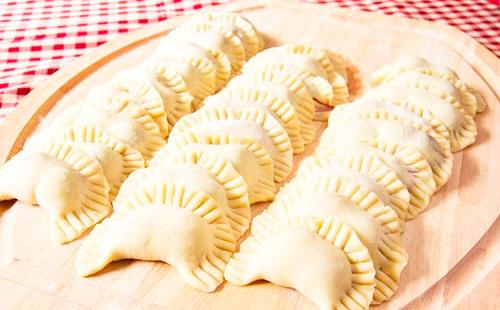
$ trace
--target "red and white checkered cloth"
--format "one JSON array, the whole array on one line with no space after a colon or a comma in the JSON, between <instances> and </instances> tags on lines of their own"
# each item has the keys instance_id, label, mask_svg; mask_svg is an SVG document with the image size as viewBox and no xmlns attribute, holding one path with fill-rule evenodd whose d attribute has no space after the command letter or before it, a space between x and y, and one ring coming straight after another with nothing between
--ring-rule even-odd
<instances>
[{"instance_id":1,"label":"red and white checkered cloth","mask_svg":"<svg viewBox=\"0 0 500 310\"><path fill-rule=\"evenodd\" d=\"M118 35L138 28L145 24L156 22L208 6L231 2L231 0L209 1L205 0L191 1L172 0L168 1L156 0L108 0L104 1L88 0L17 0L13 1L3 0L0 4L0 120L14 108L21 98L28 94L37 83L56 71L65 63ZM340 0L334 1L308 0L317 3L331 3L340 7L447 23L463 30L495 53L500 56L500 11L499 0L355 0Z\"/></svg>"}]
</instances>

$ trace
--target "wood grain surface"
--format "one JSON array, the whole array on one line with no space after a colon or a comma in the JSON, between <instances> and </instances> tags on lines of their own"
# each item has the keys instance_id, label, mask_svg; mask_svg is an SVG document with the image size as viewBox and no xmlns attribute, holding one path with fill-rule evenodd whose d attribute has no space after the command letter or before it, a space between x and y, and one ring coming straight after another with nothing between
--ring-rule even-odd
<instances>
[{"instance_id":1,"label":"wood grain surface","mask_svg":"<svg viewBox=\"0 0 500 310\"><path fill-rule=\"evenodd\" d=\"M500 61L472 38L451 27L432 23L339 9L332 7L276 1L246 1L218 7L214 9L239 12L251 20L271 46L286 43L303 43L321 46L343 54L349 62L357 96L367 89L369 73L403 55L414 54L453 68L465 82L481 93L489 104L487 110L476 118L479 133L475 144L454 156L453 174L448 183L433 197L429 209L407 225L402 241L410 254L409 264L403 272L400 289L390 302L377 307L383 309L440 309L447 308L470 309L498 309L500 246L500 181L497 174L500 169L500 77ZM75 255L81 240L62 246L56 244L49 235L49 225L44 213L39 207L4 201L0 206L0 308L59 308L63 309L98 308L128 308L133 307L183 309L307 309L315 307L296 291L261 281L247 287L237 287L226 283L213 294L202 293L184 284L174 269L164 263L127 261L113 263L96 275L89 278L78 278L75 272ZM0 164L20 150L26 138L38 128L42 120L49 121L62 110L78 101L92 87L107 80L113 73L141 61L151 53L158 43L158 38L187 18L181 17L143 28L105 44L61 69L31 92L0 127ZM314 151L315 145L310 145L305 153L295 157L298 166L301 159ZM267 205L262 204L252 207L257 214ZM326 124L318 123L318 136Z\"/></svg>"}]
</instances>

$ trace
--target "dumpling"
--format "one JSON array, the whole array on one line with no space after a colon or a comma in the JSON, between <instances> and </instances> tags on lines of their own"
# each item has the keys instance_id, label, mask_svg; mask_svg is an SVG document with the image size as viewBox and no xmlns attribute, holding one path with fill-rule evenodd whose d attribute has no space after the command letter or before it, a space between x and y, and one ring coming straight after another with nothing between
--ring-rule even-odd
<instances>
[{"instance_id":1,"label":"dumpling","mask_svg":"<svg viewBox=\"0 0 500 310\"><path fill-rule=\"evenodd\" d=\"M436 120L431 124L424 119L412 113L411 111L399 106L393 105L390 102L386 103L369 98L364 97L347 105L337 108L331 112L329 118L334 122L342 118L346 119L353 118L361 118L387 120L397 121L406 125L408 125L425 133L432 137L440 146L444 152L451 152L451 147L449 133L446 127L440 121Z\"/></svg>"},{"instance_id":2,"label":"dumpling","mask_svg":"<svg viewBox=\"0 0 500 310\"><path fill-rule=\"evenodd\" d=\"M62 131L60 135L54 140L62 142L68 142L77 148L93 156L98 160L102 167L110 188L109 196L112 200L118 192L118 189L129 174L138 169L144 168L144 159L139 151L113 137L99 127L87 125L77 125L79 126L69 127Z\"/></svg>"},{"instance_id":3,"label":"dumpling","mask_svg":"<svg viewBox=\"0 0 500 310\"><path fill-rule=\"evenodd\" d=\"M368 309L374 292L375 283L373 262L367 249L347 224L332 219L318 220L308 220L300 218L282 220L274 226L272 231L256 231L240 245L240 251L234 254L225 270L225 278L230 282L237 285L246 285L256 280L263 279L282 286L294 288L303 294L321 309Z\"/></svg>"},{"instance_id":4,"label":"dumpling","mask_svg":"<svg viewBox=\"0 0 500 310\"><path fill-rule=\"evenodd\" d=\"M120 194L114 202L115 210L118 210L123 200L142 184L155 180L167 180L173 183L183 185L188 187L194 191L204 192L211 196L224 210L229 223L235 233L236 238L240 238L248 228L250 223L251 214L247 188L243 179L233 167L229 161L202 151L190 150L181 150L173 153L168 156L164 156L161 163L157 161L153 167L133 173L126 181L120 190Z\"/></svg>"},{"instance_id":5,"label":"dumpling","mask_svg":"<svg viewBox=\"0 0 500 310\"><path fill-rule=\"evenodd\" d=\"M332 105L334 98L334 94L332 86L328 80L327 75L323 68L313 60L313 58L305 55L291 54L282 54L266 53L273 48L271 48L258 54L248 61L248 62L244 67L244 73L261 70L276 71L282 71L290 73L302 79L311 94L312 97L322 103Z\"/></svg>"},{"instance_id":6,"label":"dumpling","mask_svg":"<svg viewBox=\"0 0 500 310\"><path fill-rule=\"evenodd\" d=\"M202 138L199 140L192 140L193 144L181 145L168 144L156 154L150 163L150 167L154 168L161 165L178 150L202 151L209 154L228 160L243 178L247 187L250 203L253 204L259 202L272 200L275 192L275 186L273 178L274 173L273 171L272 160L266 149L253 140L232 136L197 136L192 138Z\"/></svg>"},{"instance_id":7,"label":"dumpling","mask_svg":"<svg viewBox=\"0 0 500 310\"><path fill-rule=\"evenodd\" d=\"M164 71L158 70L142 65L120 71L113 77L112 82L117 87L133 94L137 97L143 98L142 104L153 118L158 123L157 119L161 117L160 131L164 132L166 137L168 133L179 119L190 112L192 99L182 78L178 73L172 70L168 69ZM152 89L156 90L157 94L152 95Z\"/></svg>"},{"instance_id":8,"label":"dumpling","mask_svg":"<svg viewBox=\"0 0 500 310\"><path fill-rule=\"evenodd\" d=\"M393 63L385 65L380 69L371 75L371 83L373 86L377 86L397 76L401 73L409 71L414 71L429 75L435 76L448 81L455 85L454 86L462 91L467 91L476 97L477 105L477 112L482 112L486 107L486 103L480 95L477 95L463 83L455 72L446 66L433 63L423 58L411 55L407 55L400 58Z\"/></svg>"},{"instance_id":9,"label":"dumpling","mask_svg":"<svg viewBox=\"0 0 500 310\"><path fill-rule=\"evenodd\" d=\"M101 102L106 106L111 100L127 101L142 106L148 114L158 126L163 139L168 136L169 128L167 121L167 116L164 105L163 98L153 83L142 77L137 74L130 74L129 70L119 73L109 82L103 84L90 89L87 100L97 104Z\"/></svg>"},{"instance_id":10,"label":"dumpling","mask_svg":"<svg viewBox=\"0 0 500 310\"><path fill-rule=\"evenodd\" d=\"M396 172L373 154L346 154L339 152L326 157L311 156L303 161L297 173L299 178L304 177L315 171L339 170L339 173L347 174L354 180L362 183L359 184L368 183L365 179L370 179L370 184L375 183L383 188L387 194L389 200L384 202L391 206L398 215L402 221L406 220L410 199L410 195L407 188L399 178Z\"/></svg>"},{"instance_id":11,"label":"dumpling","mask_svg":"<svg viewBox=\"0 0 500 310\"><path fill-rule=\"evenodd\" d=\"M289 205L295 204L294 199L303 192L318 192L335 194L348 200L359 208L372 216L380 225L383 229L385 233L397 236L404 230L404 224L399 218L397 214L390 206L385 204L381 197L385 199L387 195L381 192L379 188L368 182L357 182L350 176L331 170L324 169L312 171L306 175L295 178L280 189L273 203L268 206L261 214L266 214L266 216L258 216L253 219L252 224L252 230L261 225L270 225L287 214L282 213L281 204L285 209ZM314 204L309 203L307 207L314 208Z\"/></svg>"},{"instance_id":12,"label":"dumpling","mask_svg":"<svg viewBox=\"0 0 500 310\"><path fill-rule=\"evenodd\" d=\"M300 130L300 124L294 107L288 100L280 98L265 90L261 90L257 87L231 87L224 90L213 96L207 97L203 104L208 107L215 106L224 106L234 108L255 107L263 109L279 122L281 126L285 129L290 139L294 154L300 153L304 151L304 142Z\"/></svg>"},{"instance_id":13,"label":"dumpling","mask_svg":"<svg viewBox=\"0 0 500 310\"><path fill-rule=\"evenodd\" d=\"M196 15L186 22L186 25L190 23L209 22L210 24L231 29L234 31L241 40L245 48L246 60L252 57L264 47L264 42L262 38L251 23L241 15L229 12L203 12Z\"/></svg>"},{"instance_id":14,"label":"dumpling","mask_svg":"<svg viewBox=\"0 0 500 310\"><path fill-rule=\"evenodd\" d=\"M185 95L181 98L191 99L189 105L189 110L186 114L200 107L204 98L215 93L215 68L210 60L201 58L191 59L172 59L167 55L155 54L146 60L142 65L151 71L160 75L161 81L171 88L176 90L178 94L184 94L185 91L189 92L190 98Z\"/></svg>"},{"instance_id":15,"label":"dumpling","mask_svg":"<svg viewBox=\"0 0 500 310\"><path fill-rule=\"evenodd\" d=\"M451 83L436 77L413 71L409 71L399 75L385 84L383 85L410 87L425 90L442 98L450 103L457 108L462 108L470 115L475 117L477 110L477 99L469 92L462 89L458 89Z\"/></svg>"},{"instance_id":16,"label":"dumpling","mask_svg":"<svg viewBox=\"0 0 500 310\"><path fill-rule=\"evenodd\" d=\"M444 152L433 138L426 134L412 127L394 121L382 120L369 120L353 119L347 123L340 121L333 121L324 132L320 142L319 148L326 149L331 145L336 144L347 144L350 142L359 142L368 143L372 145L381 143L382 144L390 143L405 146L420 151L430 165L437 188L443 186L450 176L452 167L453 157L451 153ZM348 126L350 130L343 130Z\"/></svg>"},{"instance_id":17,"label":"dumpling","mask_svg":"<svg viewBox=\"0 0 500 310\"><path fill-rule=\"evenodd\" d=\"M315 114L315 104L306 86L301 79L286 72L274 71L264 71L253 72L239 76L231 80L227 88L229 89L233 88L235 84L240 86L252 84L264 85L265 89L278 96L291 99L290 101L293 102L299 117L301 124L301 130L302 136L306 144L311 143L314 139L316 135L316 130L313 123Z\"/></svg>"},{"instance_id":18,"label":"dumpling","mask_svg":"<svg viewBox=\"0 0 500 310\"><path fill-rule=\"evenodd\" d=\"M161 57L167 57L176 60L186 60L192 64L197 64L207 59L213 66L215 70L215 91L220 90L228 82L231 77L231 64L227 56L218 50L207 50L196 44L191 43L178 40L167 35L162 41L155 53L155 55L161 55Z\"/></svg>"},{"instance_id":19,"label":"dumpling","mask_svg":"<svg viewBox=\"0 0 500 310\"><path fill-rule=\"evenodd\" d=\"M418 162L423 162L428 166L425 159L418 151L415 151L416 154L407 157L412 159L412 164L406 163L396 156L387 154L373 146L366 144L352 142L347 144L331 145L326 153L322 154L324 156L330 156L333 154L341 154L339 156L354 156L362 154L369 154L376 157L397 174L397 176L408 189L410 196L409 204L406 216L406 220L410 220L414 218L421 212L426 209L429 204L431 195L434 193L436 186L434 181L430 172L430 167L428 167L429 172L427 178L422 178L422 173L414 168L419 166Z\"/></svg>"},{"instance_id":20,"label":"dumpling","mask_svg":"<svg viewBox=\"0 0 500 310\"><path fill-rule=\"evenodd\" d=\"M50 143L45 146L41 152L28 151L24 150L13 157L0 168L0 200L16 199L31 204L37 204L49 215L54 236L59 243L69 242L79 237L110 213L111 207L108 195L110 189L100 163L96 158L80 150L68 143Z\"/></svg>"},{"instance_id":21,"label":"dumpling","mask_svg":"<svg viewBox=\"0 0 500 310\"><path fill-rule=\"evenodd\" d=\"M398 287L400 275L408 260L408 255L402 246L398 236L388 235L384 228L374 215L384 210L364 210L348 199L340 195L311 187L305 182L296 182L295 186L287 188L286 192L263 212L254 219L252 230L265 230L272 231L274 225L278 225L280 218L292 217L311 217L325 219L332 218L337 221L341 221L350 226L367 248L373 261L376 272L375 278L376 285L372 303L380 303L389 299L394 294ZM259 220L265 217L269 218L266 220Z\"/></svg>"},{"instance_id":22,"label":"dumpling","mask_svg":"<svg viewBox=\"0 0 500 310\"><path fill-rule=\"evenodd\" d=\"M293 163L293 152L289 137L283 127L265 113L256 109L251 107L235 111L228 108L218 107L206 107L181 119L172 130L169 141L178 139L179 136L185 134L187 130L197 134L205 133L218 134L227 134L250 138L256 140L267 149L273 160L274 174L275 181L280 182L284 180L291 172Z\"/></svg>"},{"instance_id":23,"label":"dumpling","mask_svg":"<svg viewBox=\"0 0 500 310\"><path fill-rule=\"evenodd\" d=\"M286 44L274 48L271 50L275 53L283 53L303 55L307 55L311 57L318 63L323 67L327 74L330 81L334 80L337 74L341 76L347 82L347 73L346 64L344 60L338 55L321 48L300 44Z\"/></svg>"},{"instance_id":24,"label":"dumpling","mask_svg":"<svg viewBox=\"0 0 500 310\"><path fill-rule=\"evenodd\" d=\"M67 109L57 116L54 121L30 138L26 144L25 149L37 150L47 141L51 141L67 127L78 125L91 125L99 127L123 142L132 146L140 151L145 159L149 160L165 143L162 137L157 124L153 120L141 106L132 103L127 100L112 100L108 102L101 102L85 101L76 106Z\"/></svg>"},{"instance_id":25,"label":"dumpling","mask_svg":"<svg viewBox=\"0 0 500 310\"><path fill-rule=\"evenodd\" d=\"M169 33L169 37L173 37L202 46L207 49L216 51L217 50L227 56L231 63L232 75L238 74L241 70L246 60L246 54L244 46L240 38L236 34L236 29L218 24L206 22L198 22L196 23L187 23L175 29Z\"/></svg>"},{"instance_id":26,"label":"dumpling","mask_svg":"<svg viewBox=\"0 0 500 310\"><path fill-rule=\"evenodd\" d=\"M477 130L476 125L472 117L460 107L454 106L447 101L437 96L423 90L416 89L409 87L385 86L374 89L365 96L396 105L401 106L409 110L432 123L437 121L445 125L448 131L451 144L451 152L457 152L474 143L477 135Z\"/></svg>"},{"instance_id":27,"label":"dumpling","mask_svg":"<svg viewBox=\"0 0 500 310\"><path fill-rule=\"evenodd\" d=\"M223 211L211 197L201 192L192 191L186 187L163 182L145 184L128 197L123 209L96 227L77 252L76 268L79 275L88 276L98 272L111 262L123 259L135 259L166 262L175 267L184 281L193 287L208 292L215 290L222 283L225 266L235 248L235 238L224 216Z\"/></svg>"}]
</instances>

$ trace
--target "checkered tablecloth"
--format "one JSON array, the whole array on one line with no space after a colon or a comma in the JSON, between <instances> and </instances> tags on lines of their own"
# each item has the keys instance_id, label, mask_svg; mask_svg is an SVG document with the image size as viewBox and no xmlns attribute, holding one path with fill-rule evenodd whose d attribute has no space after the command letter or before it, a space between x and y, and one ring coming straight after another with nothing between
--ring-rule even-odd
<instances>
[{"instance_id":1,"label":"checkered tablecloth","mask_svg":"<svg viewBox=\"0 0 500 310\"><path fill-rule=\"evenodd\" d=\"M118 35L138 28L146 24L160 21L205 7L231 2L231 0L212 1L146 0L19 0L13 1L3 0L0 4L0 120L11 111L20 100L39 82L56 71L65 63ZM499 0L353 0L341 0L333 1L311 0L306 2L327 3L341 7L447 23L462 29L500 57L500 11Z\"/></svg>"}]
</instances>

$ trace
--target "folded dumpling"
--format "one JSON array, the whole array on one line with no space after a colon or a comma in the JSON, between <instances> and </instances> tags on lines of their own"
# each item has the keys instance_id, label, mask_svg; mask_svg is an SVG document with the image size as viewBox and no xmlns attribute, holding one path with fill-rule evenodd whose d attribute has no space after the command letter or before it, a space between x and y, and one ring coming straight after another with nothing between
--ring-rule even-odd
<instances>
[{"instance_id":1,"label":"folded dumpling","mask_svg":"<svg viewBox=\"0 0 500 310\"><path fill-rule=\"evenodd\" d=\"M259 87L240 87L232 85L233 87L228 88L214 96L207 97L203 104L208 107L213 106L224 106L233 108L256 107L264 110L279 122L281 126L285 129L290 139L294 154L300 153L304 151L304 140L300 131L301 126L294 107L290 101L279 97L264 89L261 90Z\"/></svg>"},{"instance_id":2,"label":"folded dumpling","mask_svg":"<svg viewBox=\"0 0 500 310\"><path fill-rule=\"evenodd\" d=\"M455 106L438 96L423 90L416 89L411 87L383 86L370 91L367 96L390 104L397 105L409 110L425 119L430 123L438 122L444 124L449 132L451 147L451 152L457 152L474 143L477 135L477 128L473 118L460 107Z\"/></svg>"},{"instance_id":3,"label":"folded dumpling","mask_svg":"<svg viewBox=\"0 0 500 310\"><path fill-rule=\"evenodd\" d=\"M217 51L226 55L231 63L232 75L239 74L246 60L246 55L245 48L241 40L236 33L236 29L216 23L204 22L198 22L187 23L169 33L169 37L171 37L193 43L212 51Z\"/></svg>"},{"instance_id":4,"label":"folded dumpling","mask_svg":"<svg viewBox=\"0 0 500 310\"><path fill-rule=\"evenodd\" d=\"M301 125L301 133L306 144L311 143L314 139L316 135L316 130L313 123L315 110L315 104L313 99L306 86L301 79L291 74L285 72L268 70L252 72L247 74L241 75L231 80L227 88L230 89L234 87L233 85L242 85L256 84L263 85L270 92L278 96L288 98L294 105L298 114Z\"/></svg>"},{"instance_id":5,"label":"folded dumpling","mask_svg":"<svg viewBox=\"0 0 500 310\"><path fill-rule=\"evenodd\" d=\"M203 12L192 17L186 24L202 22L209 22L210 24L232 29L241 40L245 48L246 60L252 57L264 47L264 42L261 36L250 22L242 16L231 12Z\"/></svg>"},{"instance_id":6,"label":"folded dumpling","mask_svg":"<svg viewBox=\"0 0 500 310\"><path fill-rule=\"evenodd\" d=\"M364 97L349 104L337 108L331 112L329 118L334 122L341 119L360 118L396 121L410 126L431 136L440 146L444 152L451 152L451 147L449 133L444 124L435 119L432 123L428 122L423 118L400 106L390 104L370 98Z\"/></svg>"},{"instance_id":7,"label":"folded dumpling","mask_svg":"<svg viewBox=\"0 0 500 310\"><path fill-rule=\"evenodd\" d=\"M121 185L131 172L145 167L144 160L140 152L132 147L120 141L98 127L87 125L77 125L79 126L68 127L62 131L60 135L56 137L55 141L68 142L77 148L93 156L98 159L110 187L109 195L112 200L117 193Z\"/></svg>"},{"instance_id":8,"label":"folded dumpling","mask_svg":"<svg viewBox=\"0 0 500 310\"><path fill-rule=\"evenodd\" d=\"M198 63L205 61L209 61L214 68L215 78L215 91L217 91L227 84L231 76L231 64L228 57L219 50L214 50L206 49L197 44L183 41L167 35L162 41L154 54L163 57L170 58L176 60L185 60L194 65L197 66Z\"/></svg>"},{"instance_id":9,"label":"folded dumpling","mask_svg":"<svg viewBox=\"0 0 500 310\"><path fill-rule=\"evenodd\" d=\"M180 136L190 131L195 134L209 133L214 134L227 134L254 139L267 149L273 160L274 174L275 181L280 182L286 178L291 172L293 161L293 151L290 140L284 128L264 112L250 107L236 111L229 108L221 107L204 107L204 108L181 119L176 125L172 131L169 141L179 139Z\"/></svg>"},{"instance_id":10,"label":"folded dumpling","mask_svg":"<svg viewBox=\"0 0 500 310\"><path fill-rule=\"evenodd\" d=\"M202 152L228 160L236 170L244 179L248 192L250 204L259 202L272 200L275 190L275 186L273 178L274 172L273 173L272 159L264 147L260 145L254 140L242 138L234 136L215 136L192 136L196 139L201 138L200 140L192 140L192 144L180 145L168 144L156 154L150 163L150 166L153 170L157 166L165 165L165 162L169 162L171 156L180 150Z\"/></svg>"},{"instance_id":11,"label":"folded dumpling","mask_svg":"<svg viewBox=\"0 0 500 310\"><path fill-rule=\"evenodd\" d=\"M458 108L461 108L467 112L470 116L475 116L477 111L477 98L465 89L456 88L454 84L450 82L437 77L413 71L409 71L401 74L383 85L410 87L418 89L424 90L436 95L449 102L454 106Z\"/></svg>"},{"instance_id":12,"label":"folded dumpling","mask_svg":"<svg viewBox=\"0 0 500 310\"><path fill-rule=\"evenodd\" d=\"M376 285L372 303L378 303L388 300L394 294L398 287L400 275L408 260L408 255L401 245L399 236L389 235L380 222L378 213L383 212L383 209L375 210L364 210L348 199L340 195L309 186L307 182L297 182L292 186L287 188L284 194L266 209L263 213L256 217L253 223L253 230L263 230L272 231L274 226L279 224L279 219L290 217L311 217L325 219L331 218L343 222L348 225L354 230L361 241L367 248L373 261L376 272ZM313 181L309 177L307 181ZM260 218L268 218L266 220Z\"/></svg>"},{"instance_id":13,"label":"folded dumpling","mask_svg":"<svg viewBox=\"0 0 500 310\"><path fill-rule=\"evenodd\" d=\"M377 86L396 77L403 72L413 71L437 77L450 82L458 89L469 92L476 97L477 105L477 112L482 112L486 107L486 103L482 97L467 87L467 85L461 81L456 73L448 67L431 62L423 58L411 55L407 55L400 58L393 63L385 65L371 75L371 82L373 86Z\"/></svg>"},{"instance_id":14,"label":"folded dumpling","mask_svg":"<svg viewBox=\"0 0 500 310\"><path fill-rule=\"evenodd\" d=\"M109 214L111 206L108 194L110 189L101 165L96 158L68 143L49 143L39 152L24 150L14 156L0 168L0 200L16 199L31 204L37 204L49 215L53 233L58 242L65 243L76 239Z\"/></svg>"},{"instance_id":15,"label":"folded dumpling","mask_svg":"<svg viewBox=\"0 0 500 310\"><path fill-rule=\"evenodd\" d=\"M419 151L425 158L432 169L433 175L437 188L439 188L447 181L451 174L453 158L451 152L444 152L436 141L428 135L410 126L394 121L385 120L361 119L349 120L348 124L342 121L331 120L333 121L324 132L320 142L319 148L324 149L328 149L330 145L337 144L346 144L350 142L363 142L373 144L386 144L388 143L405 146ZM343 130L348 126L349 130Z\"/></svg>"},{"instance_id":16,"label":"folded dumpling","mask_svg":"<svg viewBox=\"0 0 500 310\"><path fill-rule=\"evenodd\" d=\"M95 228L79 249L76 261L77 273L82 276L88 276L101 270L112 261L124 259L135 259L167 262L175 267L184 281L200 290L209 292L214 290L222 283L225 266L235 248L235 239L230 227L225 218L223 211L211 197L201 192L193 191L186 187L161 181L156 183L150 182L137 189L132 195L128 196L120 211Z\"/></svg>"},{"instance_id":17,"label":"folded dumpling","mask_svg":"<svg viewBox=\"0 0 500 310\"><path fill-rule=\"evenodd\" d=\"M375 272L373 263L368 250L348 224L331 219L319 220L307 220L299 217L280 221L270 230L254 231L251 236L240 245L240 251L234 254L225 270L225 278L230 282L237 285L246 285L256 280L263 279L282 286L294 288L303 294L321 309L368 309L374 292L375 282Z\"/></svg>"},{"instance_id":18,"label":"folded dumpling","mask_svg":"<svg viewBox=\"0 0 500 310\"><path fill-rule=\"evenodd\" d=\"M236 238L241 237L248 228L250 223L251 214L247 188L243 179L227 160L202 151L188 150L179 151L163 157L161 164L157 162L153 167L134 172L125 182L121 188L120 193L113 203L115 210L119 210L123 202L135 189L146 183L156 180L165 180L177 184L187 186L192 190L206 193L216 200L216 201L224 210L229 223L233 230Z\"/></svg>"}]
</instances>

